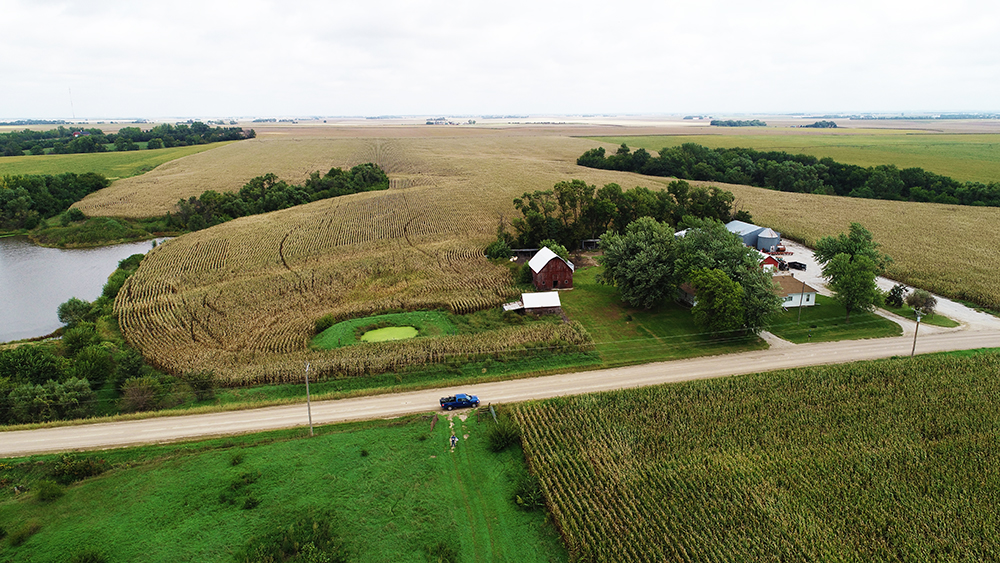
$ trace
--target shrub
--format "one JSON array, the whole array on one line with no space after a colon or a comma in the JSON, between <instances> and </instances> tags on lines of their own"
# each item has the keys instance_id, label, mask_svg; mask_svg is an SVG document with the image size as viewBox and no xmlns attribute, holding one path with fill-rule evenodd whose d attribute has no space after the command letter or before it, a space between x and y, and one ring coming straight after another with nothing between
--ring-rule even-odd
<instances>
[{"instance_id":1,"label":"shrub","mask_svg":"<svg viewBox=\"0 0 1000 563\"><path fill-rule=\"evenodd\" d=\"M493 452L501 452L520 440L520 430L514 422L505 417L500 417L496 423L488 426L485 433L486 437L487 448Z\"/></svg>"},{"instance_id":2,"label":"shrub","mask_svg":"<svg viewBox=\"0 0 1000 563\"><path fill-rule=\"evenodd\" d=\"M517 284L531 284L533 279L532 272L528 264L529 263L524 263L521 267L520 271L517 278Z\"/></svg>"},{"instance_id":3,"label":"shrub","mask_svg":"<svg viewBox=\"0 0 1000 563\"><path fill-rule=\"evenodd\" d=\"M77 353L70 371L76 378L88 380L95 388L99 388L115 371L116 367L111 352L106 348L99 345L89 345Z\"/></svg>"},{"instance_id":4,"label":"shrub","mask_svg":"<svg viewBox=\"0 0 1000 563\"><path fill-rule=\"evenodd\" d=\"M144 376L131 378L125 381L122 387L122 396L120 406L121 410L125 412L136 412L150 410L156 407L162 390L162 388L158 380L154 377L148 375Z\"/></svg>"},{"instance_id":5,"label":"shrub","mask_svg":"<svg viewBox=\"0 0 1000 563\"><path fill-rule=\"evenodd\" d=\"M904 298L907 292L907 287L902 284L895 284L888 293L885 298L885 303L892 307L898 308L902 307Z\"/></svg>"},{"instance_id":6,"label":"shrub","mask_svg":"<svg viewBox=\"0 0 1000 563\"><path fill-rule=\"evenodd\" d=\"M71 378L64 382L49 381L43 385L26 384L15 387L8 396L9 415L14 421L22 423L85 417L90 413L96 400L96 395L91 389L88 381L75 378Z\"/></svg>"},{"instance_id":7,"label":"shrub","mask_svg":"<svg viewBox=\"0 0 1000 563\"><path fill-rule=\"evenodd\" d=\"M544 508L544 498L539 479L533 474L528 473L522 475L516 482L513 500L519 509L527 511L533 511L537 509Z\"/></svg>"},{"instance_id":8,"label":"shrub","mask_svg":"<svg viewBox=\"0 0 1000 563\"><path fill-rule=\"evenodd\" d=\"M198 401L208 400L214 398L217 385L217 381L214 371L210 370L198 370L184 373L180 378L190 386Z\"/></svg>"},{"instance_id":9,"label":"shrub","mask_svg":"<svg viewBox=\"0 0 1000 563\"><path fill-rule=\"evenodd\" d=\"M508 259L513 255L512 250L506 241L500 240L495 240L486 247L485 252L486 257L490 259Z\"/></svg>"},{"instance_id":10,"label":"shrub","mask_svg":"<svg viewBox=\"0 0 1000 563\"><path fill-rule=\"evenodd\" d=\"M26 542L28 538L29 538L41 529L41 525L38 520L32 519L24 523L21 528L10 534L8 541L11 546L19 546Z\"/></svg>"},{"instance_id":11,"label":"shrub","mask_svg":"<svg viewBox=\"0 0 1000 563\"><path fill-rule=\"evenodd\" d=\"M62 346L67 355L72 357L85 348L92 345L98 344L100 340L97 334L93 323L85 322L81 322L66 331L62 338Z\"/></svg>"},{"instance_id":12,"label":"shrub","mask_svg":"<svg viewBox=\"0 0 1000 563\"><path fill-rule=\"evenodd\" d=\"M332 315L326 315L315 321L314 331L316 335L321 333L335 324L336 324L336 318Z\"/></svg>"},{"instance_id":13,"label":"shrub","mask_svg":"<svg viewBox=\"0 0 1000 563\"><path fill-rule=\"evenodd\" d=\"M64 454L55 464L52 474L59 483L67 484L87 478L98 475L107 470L108 466L104 459L86 458L79 459L73 454Z\"/></svg>"},{"instance_id":14,"label":"shrub","mask_svg":"<svg viewBox=\"0 0 1000 563\"><path fill-rule=\"evenodd\" d=\"M42 502L50 502L59 498L65 494L64 488L60 485L52 481L46 480L37 481L35 497Z\"/></svg>"},{"instance_id":15,"label":"shrub","mask_svg":"<svg viewBox=\"0 0 1000 563\"><path fill-rule=\"evenodd\" d=\"M68 561L70 563L107 563L108 560L103 553L95 549L88 548L74 554Z\"/></svg>"},{"instance_id":16,"label":"shrub","mask_svg":"<svg viewBox=\"0 0 1000 563\"><path fill-rule=\"evenodd\" d=\"M287 524L276 527L270 532L258 537L251 538L234 560L238 562L255 563L263 563L291 561L339 563L348 561L348 553L334 526L334 519L332 513L310 510L286 520Z\"/></svg>"},{"instance_id":17,"label":"shrub","mask_svg":"<svg viewBox=\"0 0 1000 563\"><path fill-rule=\"evenodd\" d=\"M63 372L59 359L49 349L39 346L23 345L15 348L0 352L0 379L8 379L12 382L42 384L49 380L57 380L62 378Z\"/></svg>"},{"instance_id":18,"label":"shrub","mask_svg":"<svg viewBox=\"0 0 1000 563\"><path fill-rule=\"evenodd\" d=\"M458 552L451 542L441 541L427 547L427 553L431 562L438 563L456 563L459 559Z\"/></svg>"},{"instance_id":19,"label":"shrub","mask_svg":"<svg viewBox=\"0 0 1000 563\"><path fill-rule=\"evenodd\" d=\"M80 322L90 320L92 307L92 303L73 297L58 306L57 311L58 320L71 328Z\"/></svg>"}]
</instances>

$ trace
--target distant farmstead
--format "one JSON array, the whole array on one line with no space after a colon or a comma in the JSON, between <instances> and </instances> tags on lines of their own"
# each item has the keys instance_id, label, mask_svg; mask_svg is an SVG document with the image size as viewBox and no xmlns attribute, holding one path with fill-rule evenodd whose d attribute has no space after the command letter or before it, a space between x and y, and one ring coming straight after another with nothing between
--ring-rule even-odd
<instances>
[{"instance_id":1,"label":"distant farmstead","mask_svg":"<svg viewBox=\"0 0 1000 563\"><path fill-rule=\"evenodd\" d=\"M532 283L538 291L573 288L573 273L575 269L572 263L560 257L548 247L544 247L527 263L532 272Z\"/></svg>"}]
</instances>

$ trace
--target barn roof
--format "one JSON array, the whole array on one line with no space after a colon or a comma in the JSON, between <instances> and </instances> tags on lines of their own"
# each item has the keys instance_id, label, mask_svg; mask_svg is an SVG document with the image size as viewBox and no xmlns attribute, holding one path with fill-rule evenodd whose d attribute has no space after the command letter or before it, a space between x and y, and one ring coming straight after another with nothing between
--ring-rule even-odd
<instances>
[{"instance_id":1,"label":"barn roof","mask_svg":"<svg viewBox=\"0 0 1000 563\"><path fill-rule=\"evenodd\" d=\"M724 226L731 232L741 236L759 231L765 228L756 225L737 220L732 220Z\"/></svg>"},{"instance_id":2,"label":"barn roof","mask_svg":"<svg viewBox=\"0 0 1000 563\"><path fill-rule=\"evenodd\" d=\"M776 275L772 278L778 285L781 288L775 292L780 296L784 297L790 295L804 293L817 293L816 289L806 284L801 280L796 279L793 275Z\"/></svg>"},{"instance_id":3,"label":"barn roof","mask_svg":"<svg viewBox=\"0 0 1000 563\"><path fill-rule=\"evenodd\" d=\"M561 307L560 297L558 292L553 291L549 292L522 293L522 302L525 309L557 307Z\"/></svg>"},{"instance_id":4,"label":"barn roof","mask_svg":"<svg viewBox=\"0 0 1000 563\"><path fill-rule=\"evenodd\" d=\"M557 254L547 247L543 247L531 259L528 264L532 271L536 273L540 272L553 258L561 260L568 265L571 271L576 271L572 263L559 257Z\"/></svg>"}]
</instances>

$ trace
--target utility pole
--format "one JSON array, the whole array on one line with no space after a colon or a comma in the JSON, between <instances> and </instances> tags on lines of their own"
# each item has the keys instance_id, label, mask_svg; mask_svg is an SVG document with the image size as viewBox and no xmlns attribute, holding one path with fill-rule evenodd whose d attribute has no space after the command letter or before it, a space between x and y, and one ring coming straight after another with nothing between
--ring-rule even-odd
<instances>
[{"instance_id":1,"label":"utility pole","mask_svg":"<svg viewBox=\"0 0 1000 563\"><path fill-rule=\"evenodd\" d=\"M305 368L305 379L307 398L307 408L309 424L310 432L310 437L314 436L313 426L312 422L311 413L311 402L309 390L309 385L308 374L310 365L307 361Z\"/></svg>"},{"instance_id":2,"label":"utility pole","mask_svg":"<svg viewBox=\"0 0 1000 563\"><path fill-rule=\"evenodd\" d=\"M800 324L801 318L801 313L802 313L806 282L803 277L802 284L802 288L800 294L800 302L799 307L797 324Z\"/></svg>"},{"instance_id":3,"label":"utility pole","mask_svg":"<svg viewBox=\"0 0 1000 563\"><path fill-rule=\"evenodd\" d=\"M915 310L916 318L917 320L915 329L914 336L913 346L911 350L911 358L914 357L915 352L915 348L920 322L922 316L922 312L918 310Z\"/></svg>"}]
</instances>

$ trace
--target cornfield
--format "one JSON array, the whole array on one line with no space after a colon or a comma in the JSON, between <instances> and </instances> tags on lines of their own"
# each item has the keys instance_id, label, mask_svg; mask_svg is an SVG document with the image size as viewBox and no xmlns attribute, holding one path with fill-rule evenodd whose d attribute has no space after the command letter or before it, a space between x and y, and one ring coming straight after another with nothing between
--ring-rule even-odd
<instances>
[{"instance_id":1,"label":"cornfield","mask_svg":"<svg viewBox=\"0 0 1000 563\"><path fill-rule=\"evenodd\" d=\"M540 479L546 500L574 560L583 561L984 561L1000 557L1000 517L995 509L1000 471L1000 407L994 399L1000 391L1000 354L990 353L967 358L935 357L890 360L795 370L513 405L530 467Z\"/></svg>"},{"instance_id":2,"label":"cornfield","mask_svg":"<svg viewBox=\"0 0 1000 563\"><path fill-rule=\"evenodd\" d=\"M506 269L490 264L480 254L500 223L515 216L512 200L525 192L549 189L557 182L575 177L599 186L613 181L626 188L641 185L661 190L670 180L577 167L574 160L595 142L537 130L472 130L361 128L258 137L167 163L146 175L120 181L79 203L86 213L144 216L166 213L180 198L199 195L207 189L236 190L250 177L271 171L292 183L304 179L311 171L375 161L390 174L390 190L343 197L228 223L175 239L152 252L122 292L116 304L125 336L158 365L173 372L191 369L216 369L220 374L259 373L288 354L305 355L314 320L330 313L340 320L389 310L441 308L461 313L496 306L515 295ZM845 231L852 220L864 224L895 260L888 273L902 282L1000 309L999 232L981 227L1000 223L1000 210L994 209L790 194L742 186L725 186L736 194L737 205L754 213L755 221L807 242Z\"/></svg>"}]
</instances>

